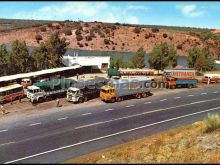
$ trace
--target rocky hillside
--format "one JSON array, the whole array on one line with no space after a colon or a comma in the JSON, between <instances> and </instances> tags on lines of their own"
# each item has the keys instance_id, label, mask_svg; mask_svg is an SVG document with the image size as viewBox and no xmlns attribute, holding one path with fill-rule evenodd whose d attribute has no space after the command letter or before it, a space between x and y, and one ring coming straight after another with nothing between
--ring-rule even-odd
<instances>
[{"instance_id":1,"label":"rocky hillside","mask_svg":"<svg viewBox=\"0 0 220 165\"><path fill-rule=\"evenodd\" d=\"M190 29L180 30L169 28L158 28L146 26L127 25L116 23L114 24L98 22L88 22L90 23L81 22L63 21L65 22L48 23L44 25L35 25L28 28L24 28L9 30L5 30L0 33L0 44L6 44L12 43L15 39L21 40L25 40L28 46L39 46L40 43L48 38L53 31L60 31L61 37L65 37L69 43L69 48L82 49L86 50L119 51L128 51L135 52L139 48L143 46L146 52L150 52L156 44L162 42L166 42L175 46L178 54L182 56L186 56L188 55L187 51L193 46L204 47L208 47L216 59L217 58L220 50L216 41L212 39L203 39ZM206 29L205 32L211 33L211 30Z\"/></svg>"}]
</instances>

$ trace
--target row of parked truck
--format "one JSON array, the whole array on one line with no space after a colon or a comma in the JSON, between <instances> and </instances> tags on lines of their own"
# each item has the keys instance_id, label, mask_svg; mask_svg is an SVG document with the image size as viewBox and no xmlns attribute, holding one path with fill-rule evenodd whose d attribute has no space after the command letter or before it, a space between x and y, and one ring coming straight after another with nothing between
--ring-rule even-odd
<instances>
[{"instance_id":1,"label":"row of parked truck","mask_svg":"<svg viewBox=\"0 0 220 165\"><path fill-rule=\"evenodd\" d=\"M32 84L30 81L22 82L22 85L18 84L14 84L8 87L0 88L0 102L2 103L23 97L24 89L22 88L26 88L26 95L29 100L33 103L42 102L53 99L59 97L66 97L67 101L75 103L81 103L86 101L90 99L100 97L101 100L107 102L112 102L121 101L130 97L143 98L149 96L151 91L154 80L152 78L144 76L144 77L131 78L125 79L110 79L100 78L83 81L82 79L78 81L70 79L53 79L49 81L37 82ZM164 71L163 80L162 82L166 85L166 88L188 87L189 88L196 87L198 82L198 81L195 77L195 70L189 69L168 69ZM206 77L202 80L205 81Z\"/></svg>"}]
</instances>

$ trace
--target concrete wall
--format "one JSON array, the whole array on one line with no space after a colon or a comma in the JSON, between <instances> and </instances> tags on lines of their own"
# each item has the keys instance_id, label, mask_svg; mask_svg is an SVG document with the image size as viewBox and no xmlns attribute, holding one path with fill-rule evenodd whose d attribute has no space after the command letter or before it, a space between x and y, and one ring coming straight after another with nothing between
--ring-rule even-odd
<instances>
[{"instance_id":1,"label":"concrete wall","mask_svg":"<svg viewBox=\"0 0 220 165\"><path fill-rule=\"evenodd\" d=\"M68 56L68 55L63 57L63 63L67 66L73 66L74 64L78 64L82 66L92 66L93 69L101 69L102 65L103 64L107 64L107 67L109 67L110 61L110 56L101 57L100 55L100 57L94 56Z\"/></svg>"}]
</instances>

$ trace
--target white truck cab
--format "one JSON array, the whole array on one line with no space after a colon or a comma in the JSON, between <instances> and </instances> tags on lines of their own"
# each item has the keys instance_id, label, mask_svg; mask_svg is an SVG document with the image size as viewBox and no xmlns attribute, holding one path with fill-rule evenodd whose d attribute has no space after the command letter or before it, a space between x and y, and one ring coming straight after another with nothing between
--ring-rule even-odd
<instances>
[{"instance_id":1,"label":"white truck cab","mask_svg":"<svg viewBox=\"0 0 220 165\"><path fill-rule=\"evenodd\" d=\"M41 90L39 87L32 85L33 86L28 86L27 89L28 89L27 92L27 97L31 102L38 101L45 96L45 91Z\"/></svg>"},{"instance_id":2,"label":"white truck cab","mask_svg":"<svg viewBox=\"0 0 220 165\"><path fill-rule=\"evenodd\" d=\"M82 91L78 88L73 87L69 87L71 88L68 88L67 93L67 101L74 102L74 103L78 102L82 103L81 102L87 101L87 99L84 95Z\"/></svg>"}]
</instances>

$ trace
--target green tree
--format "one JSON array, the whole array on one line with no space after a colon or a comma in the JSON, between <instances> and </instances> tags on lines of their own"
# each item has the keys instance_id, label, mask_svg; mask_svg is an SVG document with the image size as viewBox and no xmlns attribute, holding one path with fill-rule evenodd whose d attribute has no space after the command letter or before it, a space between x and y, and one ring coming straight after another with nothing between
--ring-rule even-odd
<instances>
[{"instance_id":1,"label":"green tree","mask_svg":"<svg viewBox=\"0 0 220 165\"><path fill-rule=\"evenodd\" d=\"M30 71L30 67L29 62L30 62L29 58L30 60L28 49L26 45L25 41L21 41L17 40L12 43L12 49L11 53L13 54L9 55L12 57L9 59L14 58L16 59L12 61L16 62L14 63L15 67L17 73L23 73L28 72Z\"/></svg>"},{"instance_id":2,"label":"green tree","mask_svg":"<svg viewBox=\"0 0 220 165\"><path fill-rule=\"evenodd\" d=\"M149 53L149 57L148 61L151 67L156 68L154 69L162 70L166 68L167 67L175 67L177 64L177 53L173 46L171 45L169 45L165 42L155 46L152 51L152 52Z\"/></svg>"},{"instance_id":3,"label":"green tree","mask_svg":"<svg viewBox=\"0 0 220 165\"><path fill-rule=\"evenodd\" d=\"M189 67L192 68L194 68L199 71L210 71L215 69L215 62L213 57L208 48L203 48L193 47L193 48L189 50L189 55L187 59Z\"/></svg>"},{"instance_id":4,"label":"green tree","mask_svg":"<svg viewBox=\"0 0 220 165\"><path fill-rule=\"evenodd\" d=\"M189 54L187 59L189 68L195 68L196 62L198 58L201 53L201 51L198 47L194 47L188 50L190 51L188 52Z\"/></svg>"},{"instance_id":5,"label":"green tree","mask_svg":"<svg viewBox=\"0 0 220 165\"><path fill-rule=\"evenodd\" d=\"M113 68L118 70L119 68L123 66L123 55L119 54L116 54L114 57L110 57L110 68Z\"/></svg>"},{"instance_id":6,"label":"green tree","mask_svg":"<svg viewBox=\"0 0 220 165\"><path fill-rule=\"evenodd\" d=\"M8 51L6 50L6 46L4 45L0 45L0 67L1 65L0 70L0 76L3 76L7 74L7 69L8 69L7 65Z\"/></svg>"},{"instance_id":7,"label":"green tree","mask_svg":"<svg viewBox=\"0 0 220 165\"><path fill-rule=\"evenodd\" d=\"M49 54L47 50L46 46L44 42L41 43L39 48L35 48L32 53L33 61L34 61L33 64L33 70L39 70L48 69L49 67Z\"/></svg>"},{"instance_id":8,"label":"green tree","mask_svg":"<svg viewBox=\"0 0 220 165\"><path fill-rule=\"evenodd\" d=\"M49 68L52 68L59 67L63 66L63 64L62 60L63 56L65 53L67 49L67 47L69 43L67 43L65 38L60 39L59 37L59 33L57 32L55 32L55 34L54 32L46 42L45 44L46 46L47 51L49 54L49 59L48 57L49 63Z\"/></svg>"},{"instance_id":9,"label":"green tree","mask_svg":"<svg viewBox=\"0 0 220 165\"><path fill-rule=\"evenodd\" d=\"M145 54L145 52L142 46L141 48L139 48L137 52L136 52L132 58L132 61L135 68L144 68L145 66L144 60Z\"/></svg>"}]
</instances>

